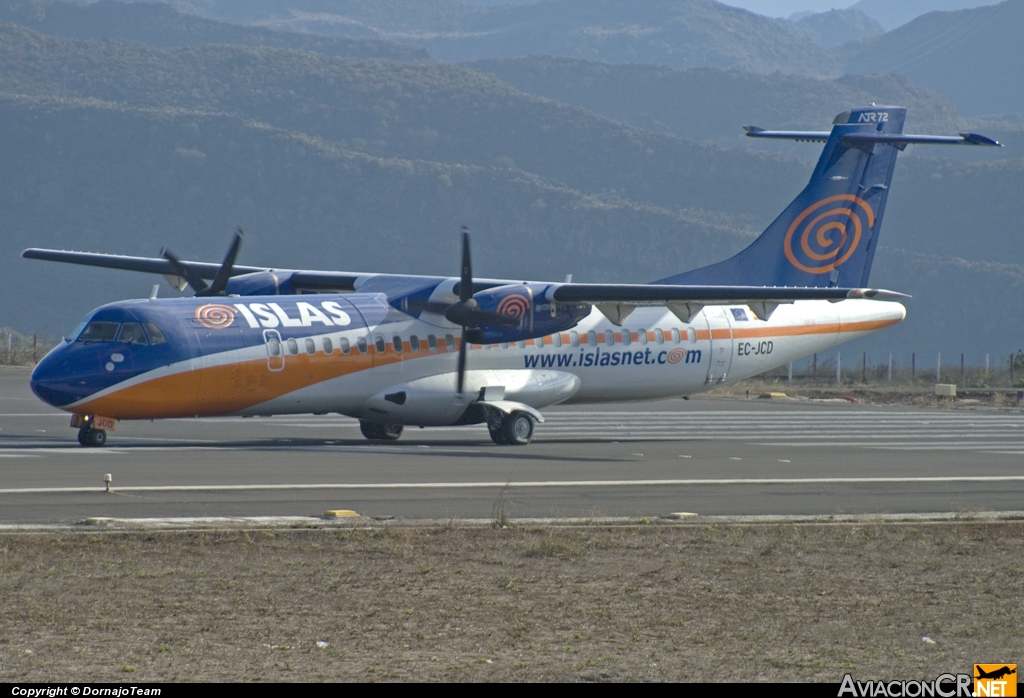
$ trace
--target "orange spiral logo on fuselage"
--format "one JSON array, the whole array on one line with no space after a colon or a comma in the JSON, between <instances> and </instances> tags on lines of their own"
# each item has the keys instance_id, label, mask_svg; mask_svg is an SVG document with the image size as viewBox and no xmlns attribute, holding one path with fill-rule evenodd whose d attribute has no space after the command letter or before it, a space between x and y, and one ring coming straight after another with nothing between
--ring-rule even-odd
<instances>
[{"instance_id":1,"label":"orange spiral logo on fuselage","mask_svg":"<svg viewBox=\"0 0 1024 698\"><path fill-rule=\"evenodd\" d=\"M863 199L850 194L843 194L825 198L809 206L797 216L787 231L784 242L784 252L790 263L802 271L813 274L828 273L848 260L856 250L862 237L864 230L873 228L875 221L873 210Z\"/></svg>"},{"instance_id":2,"label":"orange spiral logo on fuselage","mask_svg":"<svg viewBox=\"0 0 1024 698\"><path fill-rule=\"evenodd\" d=\"M684 359L686 355L686 351L679 348L675 348L668 353L667 358L667 362L670 364L675 364L679 362Z\"/></svg>"},{"instance_id":3,"label":"orange spiral logo on fuselage","mask_svg":"<svg viewBox=\"0 0 1024 698\"><path fill-rule=\"evenodd\" d=\"M195 317L197 321L205 327L211 329L222 329L231 325L234 320L234 309L229 306L221 304L206 304L197 308L195 312Z\"/></svg>"},{"instance_id":4,"label":"orange spiral logo on fuselage","mask_svg":"<svg viewBox=\"0 0 1024 698\"><path fill-rule=\"evenodd\" d=\"M502 299L497 306L497 313L503 315L518 319L524 316L529 309L530 305L529 301L525 296L518 294L512 294Z\"/></svg>"}]
</instances>

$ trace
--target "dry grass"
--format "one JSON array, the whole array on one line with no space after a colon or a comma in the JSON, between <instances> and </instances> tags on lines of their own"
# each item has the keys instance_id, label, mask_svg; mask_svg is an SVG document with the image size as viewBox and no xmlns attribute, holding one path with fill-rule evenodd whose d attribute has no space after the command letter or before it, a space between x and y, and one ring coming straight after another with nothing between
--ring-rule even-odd
<instances>
[{"instance_id":1,"label":"dry grass","mask_svg":"<svg viewBox=\"0 0 1024 698\"><path fill-rule=\"evenodd\" d=\"M236 532L77 533L0 536L0 681L313 680L838 680L849 670L859 677L932 677L944 671L968 671L972 662L1016 662L1024 642L1023 523L906 525L776 525L591 527L542 529L458 527Z\"/></svg>"}]
</instances>

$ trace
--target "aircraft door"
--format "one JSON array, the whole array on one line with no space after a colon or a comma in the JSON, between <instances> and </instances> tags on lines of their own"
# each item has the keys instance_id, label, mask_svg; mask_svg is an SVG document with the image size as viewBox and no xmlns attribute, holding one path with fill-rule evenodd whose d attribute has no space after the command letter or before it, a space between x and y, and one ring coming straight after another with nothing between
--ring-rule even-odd
<instances>
[{"instance_id":1,"label":"aircraft door","mask_svg":"<svg viewBox=\"0 0 1024 698\"><path fill-rule=\"evenodd\" d=\"M727 307L719 306L706 306L703 311L703 315L707 323L710 334L710 357L706 383L717 383L722 382L726 379L731 366L733 354L733 346L731 312Z\"/></svg>"},{"instance_id":2,"label":"aircraft door","mask_svg":"<svg viewBox=\"0 0 1024 698\"><path fill-rule=\"evenodd\" d=\"M268 369L273 372L284 370L285 360L285 353L280 334L277 330L264 330L263 335L268 357Z\"/></svg>"}]
</instances>

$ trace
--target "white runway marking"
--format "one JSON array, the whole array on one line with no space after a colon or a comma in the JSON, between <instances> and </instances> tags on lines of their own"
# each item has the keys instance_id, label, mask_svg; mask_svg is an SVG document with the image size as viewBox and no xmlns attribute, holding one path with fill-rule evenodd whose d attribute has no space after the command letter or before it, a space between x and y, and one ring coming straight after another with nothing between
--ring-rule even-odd
<instances>
[{"instance_id":1,"label":"white runway marking","mask_svg":"<svg viewBox=\"0 0 1024 698\"><path fill-rule=\"evenodd\" d=\"M873 477L763 478L695 479L551 481L422 482L392 483L335 483L228 485L161 485L111 488L114 493L171 492L200 492L316 490L481 489L494 488L577 488L679 486L823 485L842 484L913 484L990 483L1024 482L1024 476L925 476L921 477ZM56 488L26 488L0 489L1 494L104 493L102 487L60 487Z\"/></svg>"}]
</instances>

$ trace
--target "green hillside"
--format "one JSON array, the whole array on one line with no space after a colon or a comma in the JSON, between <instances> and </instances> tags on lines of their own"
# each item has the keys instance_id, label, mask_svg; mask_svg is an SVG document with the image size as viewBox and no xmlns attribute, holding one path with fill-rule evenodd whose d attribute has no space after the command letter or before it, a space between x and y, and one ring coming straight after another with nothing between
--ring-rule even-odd
<instances>
[{"instance_id":1,"label":"green hillside","mask_svg":"<svg viewBox=\"0 0 1024 698\"><path fill-rule=\"evenodd\" d=\"M343 143L347 147L373 155L522 169L589 193L608 193L671 209L690 207L726 209L745 214L765 213L764 206L790 194L805 174L804 166L791 158L718 148L631 128L583 110L520 92L490 76L452 65L364 61L276 49L216 46L161 50L126 42L84 42L47 37L13 25L0 25L0 63L11 67L0 75L0 90L21 95L91 98L154 107L224 112ZM758 193L736 202L731 189L738 186ZM773 181L763 182L757 172L775 171ZM706 163L699 171L692 166L694 161Z\"/></svg>"}]
</instances>

